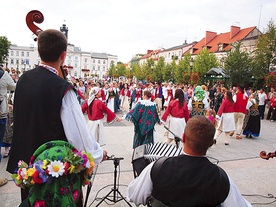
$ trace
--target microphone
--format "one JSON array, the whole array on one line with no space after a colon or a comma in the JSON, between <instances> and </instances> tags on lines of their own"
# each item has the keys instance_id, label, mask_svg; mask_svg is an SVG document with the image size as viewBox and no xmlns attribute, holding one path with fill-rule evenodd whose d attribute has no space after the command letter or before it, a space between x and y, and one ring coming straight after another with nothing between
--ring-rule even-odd
<instances>
[{"instance_id":1,"label":"microphone","mask_svg":"<svg viewBox=\"0 0 276 207\"><path fill-rule=\"evenodd\" d=\"M182 142L182 139L176 135L166 126L163 127L170 132L170 133L174 135L174 139L176 143L181 142Z\"/></svg>"}]
</instances>

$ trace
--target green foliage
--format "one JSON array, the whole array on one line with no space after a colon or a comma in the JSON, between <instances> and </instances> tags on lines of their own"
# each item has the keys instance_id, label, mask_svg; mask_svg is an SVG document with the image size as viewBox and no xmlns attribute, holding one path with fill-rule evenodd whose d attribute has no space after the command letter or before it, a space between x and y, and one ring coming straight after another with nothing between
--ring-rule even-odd
<instances>
[{"instance_id":1,"label":"green foliage","mask_svg":"<svg viewBox=\"0 0 276 207\"><path fill-rule=\"evenodd\" d=\"M212 68L217 68L219 65L218 61L214 53L210 53L207 49L208 48L203 48L199 55L197 55L194 61L193 73L194 72L198 72L200 79L200 83L203 83L204 81L203 76Z\"/></svg>"},{"instance_id":2,"label":"green foliage","mask_svg":"<svg viewBox=\"0 0 276 207\"><path fill-rule=\"evenodd\" d=\"M270 87L276 88L276 72L272 72L268 73L265 77L266 84L269 88Z\"/></svg>"},{"instance_id":3,"label":"green foliage","mask_svg":"<svg viewBox=\"0 0 276 207\"><path fill-rule=\"evenodd\" d=\"M144 74L142 69L140 65L138 64L133 64L132 66L133 74L137 79L138 80L144 80L145 78L145 74Z\"/></svg>"},{"instance_id":4,"label":"green foliage","mask_svg":"<svg viewBox=\"0 0 276 207\"><path fill-rule=\"evenodd\" d=\"M230 52L229 51L225 60L225 73L230 76L230 81L231 81L233 85L244 85L244 83L253 81L251 79L252 75L252 58L249 53L245 51L241 51L242 42L237 42L232 45L233 46Z\"/></svg>"},{"instance_id":5,"label":"green foliage","mask_svg":"<svg viewBox=\"0 0 276 207\"><path fill-rule=\"evenodd\" d=\"M254 61L254 76L258 78L259 79L263 79L264 76L272 69L271 67L276 65L276 57L275 59L276 53L276 26L272 19L268 25L268 27L265 33L259 37L257 42Z\"/></svg>"},{"instance_id":6,"label":"green foliage","mask_svg":"<svg viewBox=\"0 0 276 207\"><path fill-rule=\"evenodd\" d=\"M190 80L190 73L189 75L190 69L190 62L191 56L189 53L182 58L180 59L176 69L175 76L175 82L181 84L179 83L184 83L188 84ZM187 78L187 76L188 74L189 78Z\"/></svg>"},{"instance_id":7,"label":"green foliage","mask_svg":"<svg viewBox=\"0 0 276 207\"><path fill-rule=\"evenodd\" d=\"M172 69L172 66L170 64L166 64L164 70L162 72L163 77L163 81L165 81L169 82L171 80L172 72L171 74Z\"/></svg>"},{"instance_id":8,"label":"green foliage","mask_svg":"<svg viewBox=\"0 0 276 207\"><path fill-rule=\"evenodd\" d=\"M161 82L163 81L162 74L163 69L164 71L165 65L165 59L162 57L160 57L153 70L153 81L156 82Z\"/></svg>"},{"instance_id":9,"label":"green foliage","mask_svg":"<svg viewBox=\"0 0 276 207\"><path fill-rule=\"evenodd\" d=\"M0 36L0 64L2 64L6 62L9 55L9 49L11 44L8 40L7 37L3 36Z\"/></svg>"}]
</instances>

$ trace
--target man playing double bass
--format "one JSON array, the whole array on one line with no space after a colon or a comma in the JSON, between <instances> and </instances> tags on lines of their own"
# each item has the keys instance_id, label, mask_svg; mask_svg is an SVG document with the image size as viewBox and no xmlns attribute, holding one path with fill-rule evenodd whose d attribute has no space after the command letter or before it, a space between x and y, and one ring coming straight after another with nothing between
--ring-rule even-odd
<instances>
[{"instance_id":1,"label":"man playing double bass","mask_svg":"<svg viewBox=\"0 0 276 207\"><path fill-rule=\"evenodd\" d=\"M72 85L67 81L59 76L60 68L63 64L66 57L67 43L66 37L59 31L50 29L41 32L38 36L38 51L41 58L41 64L34 69L24 73L19 79L15 93L14 104L14 127L12 148L7 168L8 172L13 173L17 166L18 161L21 160L28 162L36 149L43 144L52 140L62 140L67 141L73 145L78 150L83 150L92 154L94 158L95 163L99 164L102 160L106 159L106 151L102 149L92 136L86 126L86 122L80 107ZM28 191L22 191L21 196L23 201L28 195Z\"/></svg>"}]
</instances>

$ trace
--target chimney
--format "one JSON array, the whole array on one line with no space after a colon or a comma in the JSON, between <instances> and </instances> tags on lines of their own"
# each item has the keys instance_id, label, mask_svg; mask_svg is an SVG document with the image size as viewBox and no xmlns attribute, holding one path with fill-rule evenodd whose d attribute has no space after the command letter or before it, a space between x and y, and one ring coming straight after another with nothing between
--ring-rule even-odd
<instances>
[{"instance_id":1,"label":"chimney","mask_svg":"<svg viewBox=\"0 0 276 207\"><path fill-rule=\"evenodd\" d=\"M240 31L240 27L236 26L231 26L230 33L230 39L231 39Z\"/></svg>"},{"instance_id":2,"label":"chimney","mask_svg":"<svg viewBox=\"0 0 276 207\"><path fill-rule=\"evenodd\" d=\"M206 31L205 44L206 45L213 39L216 37L217 33L215 32Z\"/></svg>"}]
</instances>

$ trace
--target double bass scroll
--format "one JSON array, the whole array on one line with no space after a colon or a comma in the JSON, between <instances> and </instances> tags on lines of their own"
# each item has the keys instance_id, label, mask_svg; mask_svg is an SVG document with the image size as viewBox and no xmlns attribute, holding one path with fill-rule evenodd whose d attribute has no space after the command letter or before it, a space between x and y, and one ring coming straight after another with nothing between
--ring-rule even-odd
<instances>
[{"instance_id":1,"label":"double bass scroll","mask_svg":"<svg viewBox=\"0 0 276 207\"><path fill-rule=\"evenodd\" d=\"M44 21L44 17L42 13L40 11L36 10L31 10L26 16L26 23L29 29L33 32L34 36L34 41L37 41L37 37L39 34L39 33L43 31L43 30L38 27L38 26L34 24L34 22L39 24L43 22ZM58 70L59 76L64 79L67 80L66 75L67 75L65 71L61 66Z\"/></svg>"},{"instance_id":2,"label":"double bass scroll","mask_svg":"<svg viewBox=\"0 0 276 207\"><path fill-rule=\"evenodd\" d=\"M44 17L42 13L40 11L36 10L33 10L29 12L26 17L26 23L28 27L33 33L36 36L38 36L38 34L43 30L39 28L39 27L34 24L34 22L39 24L43 22L44 21ZM35 41L37 41L37 37L35 37L34 40Z\"/></svg>"},{"instance_id":3,"label":"double bass scroll","mask_svg":"<svg viewBox=\"0 0 276 207\"><path fill-rule=\"evenodd\" d=\"M264 159L268 159L267 160L270 158L276 157L276 150L275 152L271 152L267 153L265 151L261 151L260 153L260 157Z\"/></svg>"}]
</instances>

